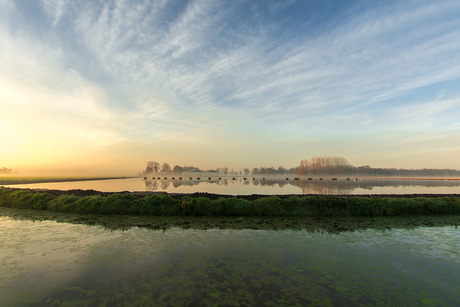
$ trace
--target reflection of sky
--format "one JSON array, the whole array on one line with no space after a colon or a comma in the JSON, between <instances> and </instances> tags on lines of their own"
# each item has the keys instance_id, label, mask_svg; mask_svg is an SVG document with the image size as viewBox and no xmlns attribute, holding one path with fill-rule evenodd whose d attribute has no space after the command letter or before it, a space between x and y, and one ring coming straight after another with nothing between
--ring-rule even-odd
<instances>
[{"instance_id":1,"label":"reflection of sky","mask_svg":"<svg viewBox=\"0 0 460 307\"><path fill-rule=\"evenodd\" d=\"M251 167L274 164L289 167L297 165L300 159L316 156L339 155L347 157L352 164L380 167L435 168L460 168L456 157L459 153L460 75L460 3L456 1L384 1L368 3L362 1L332 2L302 1L224 2L203 0L191 1L107 1L103 4L86 1L65 2L60 0L24 1L1 0L0 5L0 153L7 167L73 169L113 172L140 171L148 160L166 161L175 164L195 164L203 168L214 168L224 164L231 167Z\"/></svg>"},{"instance_id":2,"label":"reflection of sky","mask_svg":"<svg viewBox=\"0 0 460 307\"><path fill-rule=\"evenodd\" d=\"M357 182L347 181L342 178L337 181L331 181L329 177L321 181L317 180L309 181L279 180L269 180L263 181L259 179L254 181L250 179L245 181L239 177L235 180L229 179L218 180L214 178L211 182L205 178L199 181L186 179L182 181L178 180L145 180L138 178L131 179L88 181L44 183L17 185L8 186L15 188L46 189L73 190L71 189L93 190L107 192L140 191L164 191L170 193L192 193L199 192L232 195L245 195L258 194L265 195L288 194L405 194L460 194L460 181L420 180L361 180Z\"/></svg>"},{"instance_id":3,"label":"reflection of sky","mask_svg":"<svg viewBox=\"0 0 460 307\"><path fill-rule=\"evenodd\" d=\"M3 305L49 305L52 298L67 302L95 305L106 300L113 305L145 299L147 304L164 299L160 294L171 293L167 300L172 305L181 296L198 300L194 305L205 299L220 299L228 292L236 302L243 302L250 294L256 301L263 292L268 292L271 298L281 298L306 304L311 297L350 300L356 305L365 300L371 305L387 304L418 305L421 300L428 298L443 306L455 305L458 295L459 253L458 232L453 226L439 227L394 227L378 230L379 219L373 219L373 224L378 228L330 233L319 231L332 223L327 220L313 223L319 226L318 230L282 230L182 229L176 227L163 231L134 227L127 230L112 231L98 227L46 221L38 222L13 220L0 216L1 242L0 291ZM116 217L106 217L107 224L117 223ZM354 219L343 224L352 226L358 221ZM42 247L44 236L49 245ZM385 220L380 226L393 224Z\"/></svg>"},{"instance_id":4,"label":"reflection of sky","mask_svg":"<svg viewBox=\"0 0 460 307\"><path fill-rule=\"evenodd\" d=\"M6 301L6 305L18 305L9 301L30 299L49 292L61 285L74 279L83 271L90 269L86 266L91 264L92 257L97 258L94 252L95 246L102 247L101 243L119 238L119 234L107 231L101 231L101 227L90 227L82 225L76 225L45 221L37 222L12 220L6 217L0 217L0 227L2 235L0 241L2 248L0 259L1 263L0 296ZM95 232L99 236L94 236Z\"/></svg>"}]
</instances>

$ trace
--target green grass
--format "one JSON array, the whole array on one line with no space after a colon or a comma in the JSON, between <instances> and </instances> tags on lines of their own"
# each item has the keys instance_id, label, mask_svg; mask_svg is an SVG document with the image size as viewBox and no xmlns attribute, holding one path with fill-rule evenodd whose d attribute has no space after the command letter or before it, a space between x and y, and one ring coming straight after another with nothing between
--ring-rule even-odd
<instances>
[{"instance_id":1,"label":"green grass","mask_svg":"<svg viewBox=\"0 0 460 307\"><path fill-rule=\"evenodd\" d=\"M0 188L0 206L29 209L46 210L70 213L107 214L166 216L277 216L318 217L345 217L349 216L360 217L395 216L426 215L460 215L460 197L456 196L428 197L384 197L374 196L370 197L354 196L292 196L288 198L281 198L276 196L262 197L251 201L243 198L233 197L222 197L215 199L185 196L177 200L166 194L141 196L137 196L130 193L114 193L107 196L78 196L70 194L56 195L45 192L27 190Z\"/></svg>"}]
</instances>

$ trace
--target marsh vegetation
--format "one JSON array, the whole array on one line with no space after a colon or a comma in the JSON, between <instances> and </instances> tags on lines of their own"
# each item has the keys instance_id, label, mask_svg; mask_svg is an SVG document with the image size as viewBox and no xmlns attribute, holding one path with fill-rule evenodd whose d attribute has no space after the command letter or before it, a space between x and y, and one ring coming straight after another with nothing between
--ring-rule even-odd
<instances>
[{"instance_id":1,"label":"marsh vegetation","mask_svg":"<svg viewBox=\"0 0 460 307\"><path fill-rule=\"evenodd\" d=\"M204 306L208 305L231 306L335 306L339 305L354 306L366 305L379 306L455 306L458 301L459 249L457 220L451 216L372 218L193 217L122 216L69 214L56 212L5 208L0 209L0 243L2 247L0 258L0 296L5 306L86 306L107 305ZM163 222L163 227L153 228L148 226Z\"/></svg>"},{"instance_id":2,"label":"marsh vegetation","mask_svg":"<svg viewBox=\"0 0 460 307\"><path fill-rule=\"evenodd\" d=\"M349 216L360 217L390 216L460 214L460 196L416 197L366 196L261 196L256 195L235 197L210 194L174 195L164 194L106 193L100 193L93 191L40 191L0 188L0 206L15 208L46 210L71 213L110 214L167 216L254 216L345 217Z\"/></svg>"}]
</instances>

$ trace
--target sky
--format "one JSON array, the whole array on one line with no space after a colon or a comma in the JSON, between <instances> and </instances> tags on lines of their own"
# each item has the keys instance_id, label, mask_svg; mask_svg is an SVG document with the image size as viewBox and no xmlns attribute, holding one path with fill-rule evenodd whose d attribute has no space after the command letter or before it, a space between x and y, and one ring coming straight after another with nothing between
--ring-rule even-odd
<instances>
[{"instance_id":1,"label":"sky","mask_svg":"<svg viewBox=\"0 0 460 307\"><path fill-rule=\"evenodd\" d=\"M354 166L413 168L460 168L460 0L312 1L236 1L203 0L189 1L122 1L0 0L0 167L11 168L19 174L32 173L94 175L129 175L141 172L148 161L167 162L172 165L193 165L203 169L272 166L296 167L304 159L320 156L343 156Z\"/></svg>"}]
</instances>

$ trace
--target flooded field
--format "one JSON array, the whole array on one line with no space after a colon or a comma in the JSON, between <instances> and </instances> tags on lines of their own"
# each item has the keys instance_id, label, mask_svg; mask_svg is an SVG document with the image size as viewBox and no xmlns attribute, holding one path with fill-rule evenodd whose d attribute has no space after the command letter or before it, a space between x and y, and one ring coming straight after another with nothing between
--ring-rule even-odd
<instances>
[{"instance_id":1,"label":"flooded field","mask_svg":"<svg viewBox=\"0 0 460 307\"><path fill-rule=\"evenodd\" d=\"M444 179L388 179L366 178L309 178L281 177L274 178L256 177L206 177L155 177L102 180L95 180L68 182L55 182L26 184L4 185L8 187L39 189L55 189L62 190L81 189L85 190L89 189L106 192L133 191L162 191L170 193L189 193L202 192L232 195L239 195L262 194L266 195L285 194L367 194L460 194L460 182L459 178Z\"/></svg>"},{"instance_id":2,"label":"flooded field","mask_svg":"<svg viewBox=\"0 0 460 307\"><path fill-rule=\"evenodd\" d=\"M334 305L455 306L460 299L458 280L460 273L459 217L428 217L364 219L326 219L234 218L218 219L194 218L128 217L83 215L70 215L46 212L0 208L0 276L0 296L5 306L32 306L70 303L76 305L112 305L128 303L134 305L224 305L275 306Z\"/></svg>"}]
</instances>

